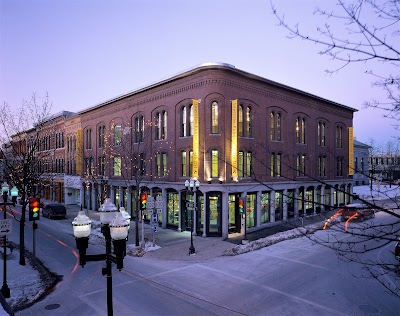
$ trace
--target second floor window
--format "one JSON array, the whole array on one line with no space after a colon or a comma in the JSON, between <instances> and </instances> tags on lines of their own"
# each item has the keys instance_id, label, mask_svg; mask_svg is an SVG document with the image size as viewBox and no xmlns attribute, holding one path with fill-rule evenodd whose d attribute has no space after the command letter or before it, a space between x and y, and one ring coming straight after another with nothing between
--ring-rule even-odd
<instances>
[{"instance_id":1,"label":"second floor window","mask_svg":"<svg viewBox=\"0 0 400 316\"><path fill-rule=\"evenodd\" d=\"M326 156L319 156L318 159L318 173L319 177L325 177L326 175Z\"/></svg>"},{"instance_id":2,"label":"second floor window","mask_svg":"<svg viewBox=\"0 0 400 316\"><path fill-rule=\"evenodd\" d=\"M218 150L212 150L211 153L211 177L213 178L217 178L219 177L218 158Z\"/></svg>"},{"instance_id":3,"label":"second floor window","mask_svg":"<svg viewBox=\"0 0 400 316\"><path fill-rule=\"evenodd\" d=\"M167 154L165 153L157 153L156 156L156 175L160 177L162 176L166 176L167 174Z\"/></svg>"},{"instance_id":4,"label":"second floor window","mask_svg":"<svg viewBox=\"0 0 400 316\"><path fill-rule=\"evenodd\" d=\"M282 154L280 153L273 153L271 154L270 165L270 176L273 177L279 177L281 176L282 164Z\"/></svg>"},{"instance_id":5,"label":"second floor window","mask_svg":"<svg viewBox=\"0 0 400 316\"><path fill-rule=\"evenodd\" d=\"M117 156L113 158L113 171L114 176L121 176L122 174L121 170L122 162L121 157L119 156Z\"/></svg>"},{"instance_id":6,"label":"second floor window","mask_svg":"<svg viewBox=\"0 0 400 316\"><path fill-rule=\"evenodd\" d=\"M344 158L342 157L337 157L336 162L336 176L343 176L343 164Z\"/></svg>"},{"instance_id":7,"label":"second floor window","mask_svg":"<svg viewBox=\"0 0 400 316\"><path fill-rule=\"evenodd\" d=\"M181 176L187 176L187 155L186 151L181 151Z\"/></svg>"},{"instance_id":8,"label":"second floor window","mask_svg":"<svg viewBox=\"0 0 400 316\"><path fill-rule=\"evenodd\" d=\"M305 176L306 166L306 155L304 154L300 155L297 155L296 162L296 176Z\"/></svg>"}]
</instances>

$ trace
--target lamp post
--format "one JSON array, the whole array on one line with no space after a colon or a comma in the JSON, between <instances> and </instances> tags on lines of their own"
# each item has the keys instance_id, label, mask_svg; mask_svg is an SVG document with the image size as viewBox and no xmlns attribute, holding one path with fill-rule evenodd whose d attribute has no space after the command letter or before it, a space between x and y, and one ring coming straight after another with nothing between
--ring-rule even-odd
<instances>
[{"instance_id":1,"label":"lamp post","mask_svg":"<svg viewBox=\"0 0 400 316\"><path fill-rule=\"evenodd\" d=\"M190 180L186 180L185 182L185 186L189 193L194 196L194 203L193 207L190 207L192 211L191 224L191 244L189 248L189 255L195 254L195 248L193 244L193 237L194 225L196 224L196 220L197 200L197 190L198 192L200 186L200 182L196 179L192 178Z\"/></svg>"},{"instance_id":2,"label":"lamp post","mask_svg":"<svg viewBox=\"0 0 400 316\"><path fill-rule=\"evenodd\" d=\"M76 240L77 249L79 250L79 261L82 268L89 261L106 261L106 267L102 269L102 274L107 276L107 316L113 316L112 287L112 262L116 264L118 270L123 269L123 260L126 253L126 243L128 232L128 224L122 215L122 213L118 211L116 206L111 201L111 199L107 198L99 209L100 216L100 220L102 224L101 231L105 237L106 245L106 254L101 254L87 255L86 251L88 247L88 243L91 230L91 221L88 216L87 217L83 211L80 211L72 223L74 235ZM111 242L113 243L113 253L111 253L112 249Z\"/></svg>"},{"instance_id":3,"label":"lamp post","mask_svg":"<svg viewBox=\"0 0 400 316\"><path fill-rule=\"evenodd\" d=\"M7 235L4 235L3 240L3 286L2 284L1 292L4 298L9 298L10 296L10 290L7 284ZM6 208L8 196L9 189L9 185L5 182L4 182L1 187L4 205L3 211L4 213L4 218L5 220L7 215L6 212ZM18 195L18 191L17 189L17 193Z\"/></svg>"}]
</instances>

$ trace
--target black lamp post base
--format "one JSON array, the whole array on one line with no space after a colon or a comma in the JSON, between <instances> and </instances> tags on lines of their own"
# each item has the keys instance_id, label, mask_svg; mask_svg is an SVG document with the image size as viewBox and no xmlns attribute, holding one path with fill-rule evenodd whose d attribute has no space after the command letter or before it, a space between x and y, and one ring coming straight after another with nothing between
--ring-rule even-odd
<instances>
[{"instance_id":1,"label":"black lamp post base","mask_svg":"<svg viewBox=\"0 0 400 316\"><path fill-rule=\"evenodd\" d=\"M196 253L195 250L194 246L192 244L189 249L189 255L192 255Z\"/></svg>"},{"instance_id":2,"label":"black lamp post base","mask_svg":"<svg viewBox=\"0 0 400 316\"><path fill-rule=\"evenodd\" d=\"M3 285L2 289L1 287L1 292L4 298L10 298L10 290L8 286L7 285Z\"/></svg>"}]
</instances>

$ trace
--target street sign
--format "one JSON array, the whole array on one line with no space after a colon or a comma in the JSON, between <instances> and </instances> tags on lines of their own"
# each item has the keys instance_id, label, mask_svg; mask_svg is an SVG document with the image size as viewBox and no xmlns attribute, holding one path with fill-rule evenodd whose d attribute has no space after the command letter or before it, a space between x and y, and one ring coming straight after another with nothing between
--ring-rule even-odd
<instances>
[{"instance_id":1,"label":"street sign","mask_svg":"<svg viewBox=\"0 0 400 316\"><path fill-rule=\"evenodd\" d=\"M157 214L153 214L152 217L152 222L154 222L154 223L158 222L158 218Z\"/></svg>"},{"instance_id":2,"label":"street sign","mask_svg":"<svg viewBox=\"0 0 400 316\"><path fill-rule=\"evenodd\" d=\"M0 220L0 236L2 236L7 235L11 233L12 224L11 219L2 219L4 220Z\"/></svg>"},{"instance_id":3,"label":"street sign","mask_svg":"<svg viewBox=\"0 0 400 316\"><path fill-rule=\"evenodd\" d=\"M153 227L153 232L158 232L158 227L156 226Z\"/></svg>"},{"instance_id":4,"label":"street sign","mask_svg":"<svg viewBox=\"0 0 400 316\"><path fill-rule=\"evenodd\" d=\"M155 204L155 208L159 209L161 208L162 210L163 204L162 196L157 196L156 199Z\"/></svg>"},{"instance_id":5,"label":"street sign","mask_svg":"<svg viewBox=\"0 0 400 316\"><path fill-rule=\"evenodd\" d=\"M157 214L161 214L162 212L162 208L158 208L157 210Z\"/></svg>"},{"instance_id":6,"label":"street sign","mask_svg":"<svg viewBox=\"0 0 400 316\"><path fill-rule=\"evenodd\" d=\"M150 196L148 196L147 199L147 209L153 210L152 209L154 208L155 204L154 197Z\"/></svg>"}]
</instances>

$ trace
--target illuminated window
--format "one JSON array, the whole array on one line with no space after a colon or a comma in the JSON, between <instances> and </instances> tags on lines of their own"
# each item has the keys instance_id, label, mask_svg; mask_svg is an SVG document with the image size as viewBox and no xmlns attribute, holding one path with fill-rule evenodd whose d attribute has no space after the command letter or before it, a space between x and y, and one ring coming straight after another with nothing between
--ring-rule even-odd
<instances>
[{"instance_id":1,"label":"illuminated window","mask_svg":"<svg viewBox=\"0 0 400 316\"><path fill-rule=\"evenodd\" d=\"M187 155L186 151L181 151L181 176L187 176L186 168L187 164Z\"/></svg>"},{"instance_id":2,"label":"illuminated window","mask_svg":"<svg viewBox=\"0 0 400 316\"><path fill-rule=\"evenodd\" d=\"M186 137L187 135L187 110L185 105L181 110L181 137Z\"/></svg>"},{"instance_id":3,"label":"illuminated window","mask_svg":"<svg viewBox=\"0 0 400 316\"><path fill-rule=\"evenodd\" d=\"M215 134L219 132L218 127L218 103L216 102L212 102L211 107L211 133Z\"/></svg>"},{"instance_id":4,"label":"illuminated window","mask_svg":"<svg viewBox=\"0 0 400 316\"><path fill-rule=\"evenodd\" d=\"M247 152L246 155L246 172L248 177L251 177L252 173L252 154L251 152Z\"/></svg>"},{"instance_id":5,"label":"illuminated window","mask_svg":"<svg viewBox=\"0 0 400 316\"><path fill-rule=\"evenodd\" d=\"M122 142L122 126L120 125L115 125L114 128L114 146L120 146Z\"/></svg>"},{"instance_id":6,"label":"illuminated window","mask_svg":"<svg viewBox=\"0 0 400 316\"><path fill-rule=\"evenodd\" d=\"M114 161L113 165L114 169L114 176L121 176L121 166L122 160L121 162L121 157L117 156L118 157L114 157Z\"/></svg>"},{"instance_id":7,"label":"illuminated window","mask_svg":"<svg viewBox=\"0 0 400 316\"><path fill-rule=\"evenodd\" d=\"M238 175L239 177L243 177L244 175L244 153L243 151L239 151L238 156Z\"/></svg>"},{"instance_id":8,"label":"illuminated window","mask_svg":"<svg viewBox=\"0 0 400 316\"><path fill-rule=\"evenodd\" d=\"M211 155L211 177L216 178L220 177L219 176L218 161L218 150L212 150Z\"/></svg>"}]
</instances>

